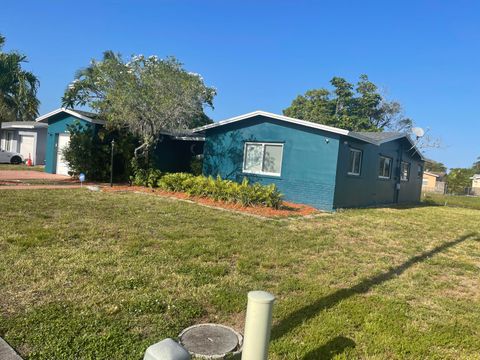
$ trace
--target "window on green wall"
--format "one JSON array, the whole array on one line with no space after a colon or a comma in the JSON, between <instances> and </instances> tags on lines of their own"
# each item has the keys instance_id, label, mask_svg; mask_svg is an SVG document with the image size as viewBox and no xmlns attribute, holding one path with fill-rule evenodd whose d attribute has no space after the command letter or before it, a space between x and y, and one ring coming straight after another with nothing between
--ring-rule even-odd
<instances>
[{"instance_id":1,"label":"window on green wall","mask_svg":"<svg viewBox=\"0 0 480 360\"><path fill-rule=\"evenodd\" d=\"M274 143L246 142L244 149L243 172L247 173L280 176L281 172L283 153L283 144Z\"/></svg>"},{"instance_id":2,"label":"window on green wall","mask_svg":"<svg viewBox=\"0 0 480 360\"><path fill-rule=\"evenodd\" d=\"M391 175L391 172L392 158L384 156L380 156L379 165L379 173L378 177L382 179L390 179Z\"/></svg>"},{"instance_id":3,"label":"window on green wall","mask_svg":"<svg viewBox=\"0 0 480 360\"><path fill-rule=\"evenodd\" d=\"M401 173L400 175L401 181L409 181L410 175L410 163L403 161L401 163Z\"/></svg>"},{"instance_id":4,"label":"window on green wall","mask_svg":"<svg viewBox=\"0 0 480 360\"><path fill-rule=\"evenodd\" d=\"M420 180L423 176L423 167L422 165L418 165L417 172L417 176Z\"/></svg>"},{"instance_id":5,"label":"window on green wall","mask_svg":"<svg viewBox=\"0 0 480 360\"><path fill-rule=\"evenodd\" d=\"M13 146L13 139L14 135L13 131L7 131L5 134L5 150L8 151L14 151Z\"/></svg>"},{"instance_id":6,"label":"window on green wall","mask_svg":"<svg viewBox=\"0 0 480 360\"><path fill-rule=\"evenodd\" d=\"M359 176L361 172L362 151L360 150L351 148L350 151L349 165L348 172L349 175L354 175Z\"/></svg>"}]
</instances>

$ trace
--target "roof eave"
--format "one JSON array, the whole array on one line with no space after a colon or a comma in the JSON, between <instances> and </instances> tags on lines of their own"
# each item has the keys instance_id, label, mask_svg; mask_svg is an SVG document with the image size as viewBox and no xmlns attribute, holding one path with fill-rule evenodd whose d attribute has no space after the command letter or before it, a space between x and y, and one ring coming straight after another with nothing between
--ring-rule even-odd
<instances>
[{"instance_id":1,"label":"roof eave","mask_svg":"<svg viewBox=\"0 0 480 360\"><path fill-rule=\"evenodd\" d=\"M348 135L349 131L342 129L320 124L313 123L308 121L297 119L285 116L267 112L259 110L252 112L217 122L193 129L192 132L200 132L214 128L226 125L257 116L263 116L278 120L300 125L342 135Z\"/></svg>"},{"instance_id":2,"label":"roof eave","mask_svg":"<svg viewBox=\"0 0 480 360\"><path fill-rule=\"evenodd\" d=\"M49 118L62 112L64 112L78 118L88 122L96 124L103 125L105 124L105 121L91 118L81 114L73 110L65 108L60 108L55 110L41 116L37 117L35 121L38 122L48 122Z\"/></svg>"}]
</instances>

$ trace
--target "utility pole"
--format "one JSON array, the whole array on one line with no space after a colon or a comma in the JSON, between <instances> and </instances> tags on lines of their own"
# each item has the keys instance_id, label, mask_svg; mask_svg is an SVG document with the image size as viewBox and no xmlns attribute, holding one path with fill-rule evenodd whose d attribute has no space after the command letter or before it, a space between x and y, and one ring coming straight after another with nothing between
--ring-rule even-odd
<instances>
[{"instance_id":1,"label":"utility pole","mask_svg":"<svg viewBox=\"0 0 480 360\"><path fill-rule=\"evenodd\" d=\"M113 169L114 151L114 144L115 146L114 138L111 143L111 159L110 176L110 186L113 187Z\"/></svg>"}]
</instances>

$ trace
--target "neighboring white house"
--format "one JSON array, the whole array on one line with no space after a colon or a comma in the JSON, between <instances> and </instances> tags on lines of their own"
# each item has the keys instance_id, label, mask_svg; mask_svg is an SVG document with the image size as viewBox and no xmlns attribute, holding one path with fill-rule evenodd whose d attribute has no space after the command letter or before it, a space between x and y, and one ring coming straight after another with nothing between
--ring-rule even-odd
<instances>
[{"instance_id":1,"label":"neighboring white house","mask_svg":"<svg viewBox=\"0 0 480 360\"><path fill-rule=\"evenodd\" d=\"M471 178L472 180L472 194L475 195L480 196L480 174L476 174Z\"/></svg>"},{"instance_id":2,"label":"neighboring white house","mask_svg":"<svg viewBox=\"0 0 480 360\"><path fill-rule=\"evenodd\" d=\"M16 122L5 122L1 124L0 135L0 149L6 151L17 152L21 154L25 160L30 158L34 165L43 165L45 161L45 155L48 124L33 122L24 122L18 121Z\"/></svg>"}]
</instances>

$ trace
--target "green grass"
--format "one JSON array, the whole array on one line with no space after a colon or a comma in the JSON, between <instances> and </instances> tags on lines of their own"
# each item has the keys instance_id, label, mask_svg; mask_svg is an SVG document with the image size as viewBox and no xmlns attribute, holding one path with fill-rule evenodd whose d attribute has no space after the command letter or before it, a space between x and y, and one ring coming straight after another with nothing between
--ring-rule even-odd
<instances>
[{"instance_id":1,"label":"green grass","mask_svg":"<svg viewBox=\"0 0 480 360\"><path fill-rule=\"evenodd\" d=\"M480 197L468 196L446 195L431 193L427 193L422 199L423 202L430 205L450 206L457 207L461 207L475 209L480 210Z\"/></svg>"},{"instance_id":2,"label":"green grass","mask_svg":"<svg viewBox=\"0 0 480 360\"><path fill-rule=\"evenodd\" d=\"M185 327L202 322L222 323L243 331L247 291L257 289L267 290L277 295L269 359L478 359L480 328L480 226L478 210L434 206L428 207L348 210L311 219L281 220L263 220L173 200L141 194L91 192L79 190L2 191L2 216L0 222L0 334L28 359L141 359L147 346L166 337L174 337Z\"/></svg>"},{"instance_id":3,"label":"green grass","mask_svg":"<svg viewBox=\"0 0 480 360\"><path fill-rule=\"evenodd\" d=\"M27 166L24 164L13 165L11 164L0 164L0 171L7 170L15 170L20 171L24 170L37 171L43 172L44 170L44 166L42 165L31 166Z\"/></svg>"}]
</instances>

